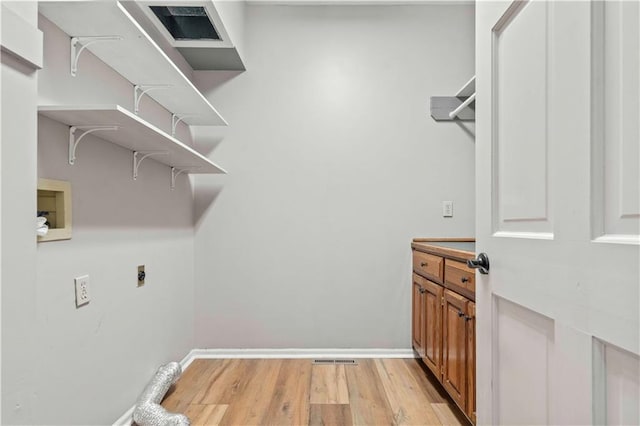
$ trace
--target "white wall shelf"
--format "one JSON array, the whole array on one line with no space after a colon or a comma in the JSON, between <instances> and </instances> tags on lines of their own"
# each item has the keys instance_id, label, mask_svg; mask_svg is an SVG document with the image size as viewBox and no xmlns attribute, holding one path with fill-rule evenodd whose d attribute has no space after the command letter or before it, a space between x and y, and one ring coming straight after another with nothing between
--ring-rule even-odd
<instances>
[{"instance_id":1,"label":"white wall shelf","mask_svg":"<svg viewBox=\"0 0 640 426\"><path fill-rule=\"evenodd\" d=\"M82 135L77 134L78 130L90 131L92 129L109 130L96 133L95 136L110 142L134 151L134 163L137 152L139 156L138 162L134 167L135 175L142 160L151 154L153 159L158 162L186 173L211 174L220 173L224 174L226 171L199 153L158 128L118 105L99 105L97 106L41 106L37 109L41 115L70 126L70 163L78 152L73 153L76 147L80 152L80 158L82 148L77 146L77 142Z\"/></svg>"},{"instance_id":2,"label":"white wall shelf","mask_svg":"<svg viewBox=\"0 0 640 426\"><path fill-rule=\"evenodd\" d=\"M172 113L189 114L183 121L189 125L228 125L216 110L188 78L159 47L119 2L114 0L100 1L39 2L39 12L73 38L82 45L82 38L101 37L109 37L110 41L93 43L86 48L128 80L134 85L147 86L165 86L166 90L153 90L147 94ZM82 56L76 64L78 73L82 73Z\"/></svg>"}]
</instances>

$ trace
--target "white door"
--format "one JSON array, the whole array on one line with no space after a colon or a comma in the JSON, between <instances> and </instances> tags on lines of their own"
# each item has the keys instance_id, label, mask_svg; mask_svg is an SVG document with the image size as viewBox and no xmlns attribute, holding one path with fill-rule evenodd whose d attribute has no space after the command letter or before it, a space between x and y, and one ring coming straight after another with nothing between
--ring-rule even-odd
<instances>
[{"instance_id":1,"label":"white door","mask_svg":"<svg viewBox=\"0 0 640 426\"><path fill-rule=\"evenodd\" d=\"M490 274L477 276L477 415L480 424L640 424L639 404L640 194L640 66L640 2L533 1L527 2L477 2L476 11L476 83L477 251L489 254Z\"/></svg>"}]
</instances>

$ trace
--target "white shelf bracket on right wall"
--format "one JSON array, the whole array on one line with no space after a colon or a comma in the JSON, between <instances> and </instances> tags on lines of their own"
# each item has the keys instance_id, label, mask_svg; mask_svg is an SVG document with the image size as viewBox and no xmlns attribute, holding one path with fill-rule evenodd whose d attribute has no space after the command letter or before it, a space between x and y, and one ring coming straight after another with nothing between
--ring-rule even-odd
<instances>
[{"instance_id":1,"label":"white shelf bracket on right wall","mask_svg":"<svg viewBox=\"0 0 640 426\"><path fill-rule=\"evenodd\" d=\"M455 96L434 96L430 98L430 108L431 116L437 121L450 121L454 120L469 121L475 121L475 113L474 104L476 95L475 90L475 75L457 92Z\"/></svg>"}]
</instances>

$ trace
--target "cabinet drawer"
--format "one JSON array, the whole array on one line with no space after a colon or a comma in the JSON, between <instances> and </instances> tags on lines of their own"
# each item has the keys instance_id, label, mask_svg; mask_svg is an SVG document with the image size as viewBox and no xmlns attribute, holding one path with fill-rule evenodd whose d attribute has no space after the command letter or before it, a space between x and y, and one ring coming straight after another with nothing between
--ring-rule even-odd
<instances>
[{"instance_id":1,"label":"cabinet drawer","mask_svg":"<svg viewBox=\"0 0 640 426\"><path fill-rule=\"evenodd\" d=\"M475 293L475 271L469 267L464 263L448 259L445 260L445 283L447 287L458 288L474 293Z\"/></svg>"},{"instance_id":2,"label":"cabinet drawer","mask_svg":"<svg viewBox=\"0 0 640 426\"><path fill-rule=\"evenodd\" d=\"M443 273L444 259L438 256L434 256L429 254L414 250L413 255L413 268L415 272L438 282L442 283L443 279Z\"/></svg>"}]
</instances>

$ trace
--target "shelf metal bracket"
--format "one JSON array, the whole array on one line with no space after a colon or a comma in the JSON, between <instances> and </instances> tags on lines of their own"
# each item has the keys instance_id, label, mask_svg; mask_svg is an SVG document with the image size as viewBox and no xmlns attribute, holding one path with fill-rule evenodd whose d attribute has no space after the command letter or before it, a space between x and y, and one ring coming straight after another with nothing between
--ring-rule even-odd
<instances>
[{"instance_id":1,"label":"shelf metal bracket","mask_svg":"<svg viewBox=\"0 0 640 426\"><path fill-rule=\"evenodd\" d=\"M172 113L172 131L171 135L175 138L176 127L177 129L177 124L187 118L192 117L198 116L198 114L180 114Z\"/></svg>"},{"instance_id":2,"label":"shelf metal bracket","mask_svg":"<svg viewBox=\"0 0 640 426\"><path fill-rule=\"evenodd\" d=\"M118 41L124 38L120 36L82 36L80 37L72 37L70 42L71 44L71 53L70 57L71 63L70 71L72 76L76 77L78 70L78 64L79 58L82 52L90 45L98 42L111 41Z\"/></svg>"},{"instance_id":3,"label":"shelf metal bracket","mask_svg":"<svg viewBox=\"0 0 640 426\"><path fill-rule=\"evenodd\" d=\"M430 99L430 109L431 117L437 121L475 121L475 110L472 105L476 98L476 77L474 76L453 96L432 96Z\"/></svg>"},{"instance_id":4,"label":"shelf metal bracket","mask_svg":"<svg viewBox=\"0 0 640 426\"><path fill-rule=\"evenodd\" d=\"M137 114L139 113L139 108L140 102L143 96L152 90L160 89L164 89L171 88L171 85L140 85L136 84L134 87L134 113Z\"/></svg>"},{"instance_id":5,"label":"shelf metal bracket","mask_svg":"<svg viewBox=\"0 0 640 426\"><path fill-rule=\"evenodd\" d=\"M454 110L453 111L449 113L449 118L453 119L464 109L468 106L474 101L476 97L476 93L475 92L471 95Z\"/></svg>"},{"instance_id":6,"label":"shelf metal bracket","mask_svg":"<svg viewBox=\"0 0 640 426\"><path fill-rule=\"evenodd\" d=\"M434 96L430 97L430 109L431 117L437 121L450 121L454 120L465 121L471 121L475 120L475 111L471 106L476 96L472 94L469 96L460 97L456 96Z\"/></svg>"},{"instance_id":7,"label":"shelf metal bracket","mask_svg":"<svg viewBox=\"0 0 640 426\"><path fill-rule=\"evenodd\" d=\"M166 155L170 153L166 151L143 152L133 151L133 179L136 180L138 176L138 171L141 164L145 159L151 156L158 155ZM140 158L138 159L139 154Z\"/></svg>"},{"instance_id":8,"label":"shelf metal bracket","mask_svg":"<svg viewBox=\"0 0 640 426\"><path fill-rule=\"evenodd\" d=\"M200 169L202 167L194 167L188 166L190 167L181 168L175 167L171 167L171 190L174 190L175 188L176 179L179 175L183 173L187 173L191 171Z\"/></svg>"},{"instance_id":9,"label":"shelf metal bracket","mask_svg":"<svg viewBox=\"0 0 640 426\"><path fill-rule=\"evenodd\" d=\"M85 136L89 134L97 131L118 130L120 126L71 126L69 130L69 153L68 160L70 165L74 165L76 157L75 153L78 145ZM83 130L83 132L76 138L76 130Z\"/></svg>"},{"instance_id":10,"label":"shelf metal bracket","mask_svg":"<svg viewBox=\"0 0 640 426\"><path fill-rule=\"evenodd\" d=\"M190 171L187 169L179 169L175 167L171 167L171 187L170 185L171 190L175 190L176 179L180 174Z\"/></svg>"}]
</instances>

